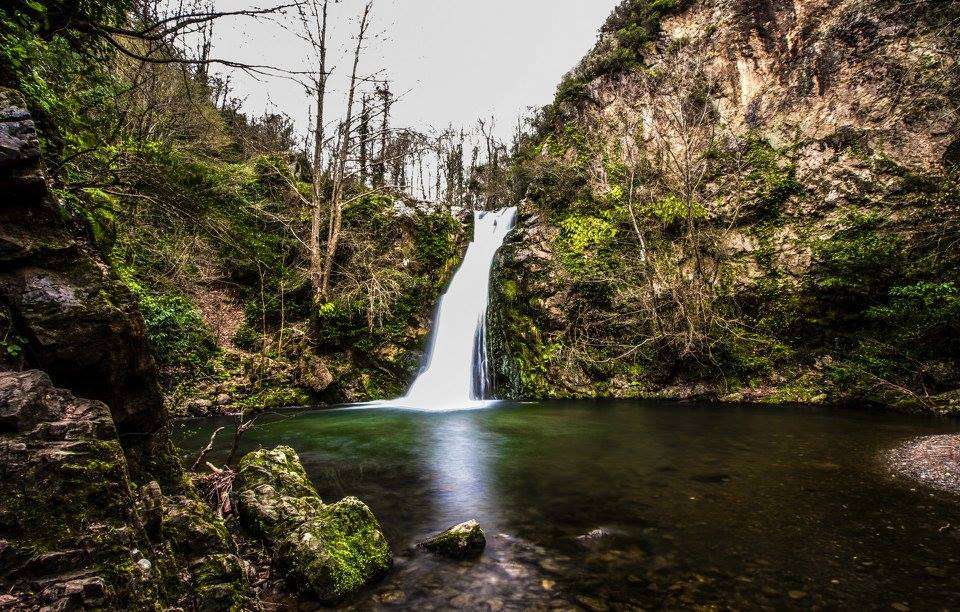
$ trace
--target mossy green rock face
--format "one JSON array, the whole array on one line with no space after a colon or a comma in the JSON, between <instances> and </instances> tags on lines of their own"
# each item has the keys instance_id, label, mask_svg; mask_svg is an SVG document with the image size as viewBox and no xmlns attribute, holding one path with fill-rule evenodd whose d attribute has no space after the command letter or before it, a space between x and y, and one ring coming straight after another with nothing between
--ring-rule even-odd
<instances>
[{"instance_id":1,"label":"mossy green rock face","mask_svg":"<svg viewBox=\"0 0 960 612\"><path fill-rule=\"evenodd\" d=\"M421 543L420 546L434 553L454 559L465 559L477 557L482 553L486 545L486 540L482 529L474 519L452 527L437 535Z\"/></svg>"},{"instance_id":2,"label":"mossy green rock face","mask_svg":"<svg viewBox=\"0 0 960 612\"><path fill-rule=\"evenodd\" d=\"M87 609L91 608L142 609L154 607L162 597L157 561L143 558L152 551L136 512L125 461L107 405L79 398L53 386L47 374L34 370L25 372L0 372L0 581L4 592L17 600L18 609Z\"/></svg>"},{"instance_id":3,"label":"mossy green rock face","mask_svg":"<svg viewBox=\"0 0 960 612\"><path fill-rule=\"evenodd\" d=\"M330 604L349 598L372 580L386 572L392 561L390 547L373 512L358 499L350 497L330 505L323 504L310 482L295 452L289 447L281 446L271 450L262 450L246 455L240 462L238 483L240 517L245 528L265 541L271 547L275 563L284 572L291 587L302 595Z\"/></svg>"},{"instance_id":4,"label":"mossy green rock face","mask_svg":"<svg viewBox=\"0 0 960 612\"><path fill-rule=\"evenodd\" d=\"M189 565L194 595L194 605L197 610L234 610L249 609L249 586L238 557L234 554L218 553L199 558Z\"/></svg>"},{"instance_id":5,"label":"mossy green rock face","mask_svg":"<svg viewBox=\"0 0 960 612\"><path fill-rule=\"evenodd\" d=\"M261 450L245 455L240 462L238 478L241 491L251 490L263 485L270 485L279 495L293 497L318 497L317 493L310 481L295 451L287 446L279 446L272 450Z\"/></svg>"},{"instance_id":6,"label":"mossy green rock face","mask_svg":"<svg viewBox=\"0 0 960 612\"><path fill-rule=\"evenodd\" d=\"M360 590L367 582L381 575L389 569L392 561L390 548L372 511L360 500L350 497L323 508L277 543L277 555L287 573L288 583L299 592L312 596L325 603L341 601Z\"/></svg>"}]
</instances>

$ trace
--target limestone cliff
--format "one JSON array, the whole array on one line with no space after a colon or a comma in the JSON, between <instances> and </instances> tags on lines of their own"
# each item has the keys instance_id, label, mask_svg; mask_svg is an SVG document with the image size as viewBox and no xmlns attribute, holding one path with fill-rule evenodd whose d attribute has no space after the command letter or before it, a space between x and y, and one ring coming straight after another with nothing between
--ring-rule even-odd
<instances>
[{"instance_id":1,"label":"limestone cliff","mask_svg":"<svg viewBox=\"0 0 960 612\"><path fill-rule=\"evenodd\" d=\"M626 0L609 19L594 50L561 82L556 101L542 112L514 161L521 193L526 195L518 241L503 255L498 295L506 359L500 385L514 395L604 396L691 395L815 401L868 401L946 407L960 382L956 336L960 323L958 161L960 148L957 4L874 0L737 0L669 1Z\"/></svg>"}]
</instances>

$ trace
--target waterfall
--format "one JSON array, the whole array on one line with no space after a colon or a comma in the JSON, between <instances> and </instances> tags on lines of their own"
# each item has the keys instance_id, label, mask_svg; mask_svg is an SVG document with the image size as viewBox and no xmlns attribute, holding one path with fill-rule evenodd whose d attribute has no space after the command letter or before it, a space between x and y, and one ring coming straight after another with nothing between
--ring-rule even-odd
<instances>
[{"instance_id":1,"label":"waterfall","mask_svg":"<svg viewBox=\"0 0 960 612\"><path fill-rule=\"evenodd\" d=\"M474 234L461 264L440 301L436 313L429 347L424 366L404 397L390 403L420 409L435 410L477 406L487 397L489 392L489 379L486 334L486 316L489 299L490 276L494 257L515 222L516 208L510 207L494 211L475 211L474 216Z\"/></svg>"}]
</instances>

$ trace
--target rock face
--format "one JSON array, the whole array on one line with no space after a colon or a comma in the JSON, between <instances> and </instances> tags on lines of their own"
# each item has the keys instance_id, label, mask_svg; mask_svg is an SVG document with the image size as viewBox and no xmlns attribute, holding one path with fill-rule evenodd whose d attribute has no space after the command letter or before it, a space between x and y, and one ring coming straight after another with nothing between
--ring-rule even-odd
<instances>
[{"instance_id":1,"label":"rock face","mask_svg":"<svg viewBox=\"0 0 960 612\"><path fill-rule=\"evenodd\" d=\"M273 552L274 562L286 576L290 587L303 595L330 604L349 598L370 582L388 570L392 562L391 551L376 518L367 506L355 498L349 497L329 506L323 503L310 482L295 452L289 447L281 446L271 450L262 450L246 455L240 463L237 487L241 520L247 529L268 543Z\"/></svg>"},{"instance_id":2,"label":"rock face","mask_svg":"<svg viewBox=\"0 0 960 612\"><path fill-rule=\"evenodd\" d=\"M232 550L222 521L201 501L185 496L164 497L155 481L139 496L132 490L123 453L107 406L101 402L81 399L53 386L47 374L34 370L20 373L0 372L0 587L24 607L129 609L153 607L161 603L185 603L198 609L221 609L245 604L249 591L240 560Z\"/></svg>"},{"instance_id":3,"label":"rock face","mask_svg":"<svg viewBox=\"0 0 960 612\"><path fill-rule=\"evenodd\" d=\"M35 126L16 91L0 88L0 188L5 196L0 211L0 323L7 325L6 337L20 339L21 362L6 364L15 367L36 367L48 373L55 384L108 405L134 474L142 472L171 482L179 471L172 460L165 430L167 420L153 360L147 350L143 321L132 294L116 280L83 239L78 239L64 220L59 204L44 181Z\"/></svg>"},{"instance_id":4,"label":"rock face","mask_svg":"<svg viewBox=\"0 0 960 612\"><path fill-rule=\"evenodd\" d=\"M887 382L932 395L948 392L960 385L960 357L955 344L930 340L955 334L959 318L942 313L957 304L957 247L943 245L937 234L959 232L957 162L960 143L957 4L882 0L676 0L624 0L605 27L598 45L562 82L555 103L545 110L527 149L517 154L518 175L528 182L515 240L503 249L495 289L503 338L501 383L517 397L665 395L808 401L898 401ZM662 160L681 160L683 168L703 177L693 186Z\"/></svg>"},{"instance_id":5,"label":"rock face","mask_svg":"<svg viewBox=\"0 0 960 612\"><path fill-rule=\"evenodd\" d=\"M138 556L151 549L136 513L136 500L129 486L124 459L107 406L100 402L80 399L65 391L54 387L44 372L32 371L17 373L0 373L0 583L11 586L23 605L49 605L63 608L137 606L157 599L159 582L156 572L137 564Z\"/></svg>"},{"instance_id":6,"label":"rock face","mask_svg":"<svg viewBox=\"0 0 960 612\"><path fill-rule=\"evenodd\" d=\"M143 324L135 299L111 274L81 234L69 226L43 175L35 126L16 92L0 87L0 312L0 326L4 340L0 356L0 588L5 594L0 607L68 609L149 609L172 606L200 609L238 608L248 604L249 589L243 567L221 521L200 499L179 466L166 432L167 421L154 364L146 345ZM132 482L150 482L138 493Z\"/></svg>"},{"instance_id":7,"label":"rock face","mask_svg":"<svg viewBox=\"0 0 960 612\"><path fill-rule=\"evenodd\" d=\"M476 520L471 520L452 527L435 536L419 544L419 546L437 554L454 559L466 559L478 557L485 550L486 542L484 533Z\"/></svg>"}]
</instances>

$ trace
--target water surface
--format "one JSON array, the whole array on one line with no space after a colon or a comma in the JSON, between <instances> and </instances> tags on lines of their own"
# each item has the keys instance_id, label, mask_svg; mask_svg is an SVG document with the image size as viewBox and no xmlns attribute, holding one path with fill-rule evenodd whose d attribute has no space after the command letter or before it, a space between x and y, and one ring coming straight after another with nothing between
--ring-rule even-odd
<instances>
[{"instance_id":1,"label":"water surface","mask_svg":"<svg viewBox=\"0 0 960 612\"><path fill-rule=\"evenodd\" d=\"M322 411L266 416L244 439L244 450L286 444L297 450L325 502L353 494L368 503L380 519L398 560L391 574L353 605L361 608L380 607L499 609L555 608L620 609L641 607L812 608L936 609L960 604L960 499L890 476L881 458L885 451L914 436L960 430L955 421L800 407L622 402L541 402L459 412L431 413L385 408ZM459 563L438 560L410 547L428 534L475 517L487 532L488 549L479 561ZM185 423L178 434L184 451L191 457L221 420Z\"/></svg>"}]
</instances>

